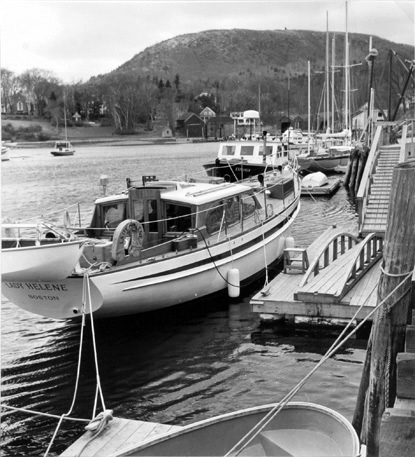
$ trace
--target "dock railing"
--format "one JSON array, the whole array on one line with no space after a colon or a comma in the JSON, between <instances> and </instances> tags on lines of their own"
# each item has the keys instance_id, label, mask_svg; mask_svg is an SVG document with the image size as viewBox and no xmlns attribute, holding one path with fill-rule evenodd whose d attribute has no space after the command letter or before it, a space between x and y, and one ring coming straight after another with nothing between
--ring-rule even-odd
<instances>
[{"instance_id":1,"label":"dock railing","mask_svg":"<svg viewBox=\"0 0 415 457\"><path fill-rule=\"evenodd\" d=\"M365 238L360 244L360 248L356 254L355 260L348 266L347 278L344 286L338 297L340 300L361 278L383 255L383 249L384 241L383 237L377 235L372 233L365 237Z\"/></svg>"},{"instance_id":2,"label":"dock railing","mask_svg":"<svg viewBox=\"0 0 415 457\"><path fill-rule=\"evenodd\" d=\"M361 233L363 226L367 204L368 197L370 192L370 187L373 181L372 176L375 170L377 163L379 154L380 146L383 145L383 135L385 126L381 125L378 125L377 129L372 142L370 151L367 160L356 197L358 212L358 225L359 233Z\"/></svg>"},{"instance_id":3,"label":"dock railing","mask_svg":"<svg viewBox=\"0 0 415 457\"><path fill-rule=\"evenodd\" d=\"M304 286L312 277L317 276L320 272L320 270L326 268L330 263L334 261L340 256L344 254L360 241L358 239L355 235L345 232L334 234L332 238L328 239L324 246L319 250L310 264L300 284L300 288Z\"/></svg>"}]
</instances>

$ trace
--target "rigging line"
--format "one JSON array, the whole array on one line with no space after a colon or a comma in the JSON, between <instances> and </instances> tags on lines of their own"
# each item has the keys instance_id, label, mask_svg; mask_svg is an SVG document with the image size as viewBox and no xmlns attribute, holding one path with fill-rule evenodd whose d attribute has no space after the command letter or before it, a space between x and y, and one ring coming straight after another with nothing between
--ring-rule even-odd
<instances>
[{"instance_id":1,"label":"rigging line","mask_svg":"<svg viewBox=\"0 0 415 457\"><path fill-rule=\"evenodd\" d=\"M39 412L39 411L30 410L23 408L12 407L12 406L2 404L1 407L15 411L23 412L29 414L42 416L54 418L59 419L61 416L56 415L48 413ZM69 417L64 417L65 420L77 421L82 422L90 422L90 419L77 418Z\"/></svg>"},{"instance_id":2,"label":"rigging line","mask_svg":"<svg viewBox=\"0 0 415 457\"><path fill-rule=\"evenodd\" d=\"M407 279L405 278L379 303L368 314L344 339L336 344L339 339L338 337L330 348L318 363L286 396L273 408L237 443L234 446L224 457L229 457L232 455L238 455L266 426L283 408L296 394L318 368L327 360L353 335L360 329L363 325L396 291L404 282ZM360 306L352 319L354 320L361 309Z\"/></svg>"},{"instance_id":3,"label":"rigging line","mask_svg":"<svg viewBox=\"0 0 415 457\"><path fill-rule=\"evenodd\" d=\"M239 287L241 286L237 285L232 284L223 276L215 262L212 255L210 251L209 245L208 245L203 233L202 232L199 228L196 228L196 230L200 233L212 262L216 270L219 275L225 282L227 284L234 287Z\"/></svg>"},{"instance_id":4,"label":"rigging line","mask_svg":"<svg viewBox=\"0 0 415 457\"><path fill-rule=\"evenodd\" d=\"M97 352L95 335L94 324L92 304L89 276L88 273L84 276L86 284L87 299L89 303L90 317L94 353L94 357L96 373L97 388L99 389L100 396L103 410L105 411L106 409L101 385L99 372Z\"/></svg>"},{"instance_id":5,"label":"rigging line","mask_svg":"<svg viewBox=\"0 0 415 457\"><path fill-rule=\"evenodd\" d=\"M56 437L62 422L64 418L66 418L71 414L74 407L78 389L79 383L81 366L82 354L83 340L84 336L85 316L85 310L83 304L82 311L81 331L78 355L77 373L76 378L74 392L71 405L67 413L61 415L58 423L51 440L47 449L43 457L47 457L50 450Z\"/></svg>"}]
</instances>

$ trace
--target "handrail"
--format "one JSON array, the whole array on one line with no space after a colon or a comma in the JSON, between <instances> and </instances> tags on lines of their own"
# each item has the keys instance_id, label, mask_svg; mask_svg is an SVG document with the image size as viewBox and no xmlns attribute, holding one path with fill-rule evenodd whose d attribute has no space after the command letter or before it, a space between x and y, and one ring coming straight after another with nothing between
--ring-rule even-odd
<instances>
[{"instance_id":1,"label":"handrail","mask_svg":"<svg viewBox=\"0 0 415 457\"><path fill-rule=\"evenodd\" d=\"M377 158L379 154L383 125L378 125L371 147L366 163L357 193L356 197L358 212L358 221L359 233L362 229L366 210L366 204L368 196L370 189L371 181L371 177L376 165Z\"/></svg>"},{"instance_id":2,"label":"handrail","mask_svg":"<svg viewBox=\"0 0 415 457\"><path fill-rule=\"evenodd\" d=\"M338 239L341 238L341 247L340 254L343 255L346 251L346 244L344 238L348 236L348 242L347 244L348 250L352 248L351 242L354 241L356 245L359 241L358 238L354 235L350 233L346 232L342 232L333 235L328 241L320 250L314 258L310 264L300 284L300 287L303 287L308 281L312 273L319 274L319 264L320 260L323 255L325 256L324 261L324 266L327 267L329 263L329 249L331 244L333 244L333 261L337 259L339 253L338 250Z\"/></svg>"},{"instance_id":3,"label":"handrail","mask_svg":"<svg viewBox=\"0 0 415 457\"><path fill-rule=\"evenodd\" d=\"M356 281L357 277L362 275L368 271L370 267L382 257L383 253L383 237L379 236L374 233L370 233L363 240L359 249L357 250L355 258L348 268L345 285L339 297L342 298L352 287ZM349 279L354 279L350 284ZM358 275L358 271L362 271L360 275ZM366 248L366 257L364 251ZM356 267L359 262L359 268Z\"/></svg>"},{"instance_id":4,"label":"handrail","mask_svg":"<svg viewBox=\"0 0 415 457\"><path fill-rule=\"evenodd\" d=\"M375 161L377 157L377 154L379 149L383 126L382 125L378 125L371 147L362 176L358 191L355 197L363 199L367 184L371 176L372 171L375 165Z\"/></svg>"}]
</instances>

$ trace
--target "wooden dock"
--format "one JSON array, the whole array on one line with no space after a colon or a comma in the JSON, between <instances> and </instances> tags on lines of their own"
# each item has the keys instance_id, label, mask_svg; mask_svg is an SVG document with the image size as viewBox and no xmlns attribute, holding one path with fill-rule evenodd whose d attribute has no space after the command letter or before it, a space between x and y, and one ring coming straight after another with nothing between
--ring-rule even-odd
<instances>
[{"instance_id":1,"label":"wooden dock","mask_svg":"<svg viewBox=\"0 0 415 457\"><path fill-rule=\"evenodd\" d=\"M107 457L119 450L124 449L160 434L171 432L181 429L181 427L150 422L146 422L126 419L114 418L101 433L94 438L92 432L88 431L61 454L61 457L75 457L79 455L82 457Z\"/></svg>"},{"instance_id":2,"label":"wooden dock","mask_svg":"<svg viewBox=\"0 0 415 457\"><path fill-rule=\"evenodd\" d=\"M340 187L341 183L341 179L337 177L337 179L329 181L326 185L322 186L318 186L310 187L303 186L301 189L301 196L330 196L334 194Z\"/></svg>"},{"instance_id":3,"label":"wooden dock","mask_svg":"<svg viewBox=\"0 0 415 457\"><path fill-rule=\"evenodd\" d=\"M260 314L263 321L280 319L293 320L298 317L329 319L351 319L359 307L361 307L357 320L360 321L368 315L376 304L376 287L380 274L380 260L382 256L383 240L372 234L361 241L353 233L349 233L343 228L332 227L327 230L306 249L286 249L284 253L284 270L266 288L255 295L250 301L253 312Z\"/></svg>"}]
</instances>

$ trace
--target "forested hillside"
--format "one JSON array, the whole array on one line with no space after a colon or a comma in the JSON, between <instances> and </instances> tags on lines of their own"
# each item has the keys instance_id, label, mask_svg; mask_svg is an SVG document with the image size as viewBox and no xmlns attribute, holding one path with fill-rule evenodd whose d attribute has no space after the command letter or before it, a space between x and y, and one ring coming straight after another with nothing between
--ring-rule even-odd
<instances>
[{"instance_id":1,"label":"forested hillside","mask_svg":"<svg viewBox=\"0 0 415 457\"><path fill-rule=\"evenodd\" d=\"M259 31L235 29L231 30L214 30L178 36L155 45L146 49L108 75L96 79L103 80L134 75L152 81L161 87L172 87L177 101L185 98L187 105L191 108L193 98L202 93L212 95L211 105L225 113L258 108L258 94L261 94L261 111L263 118L270 121L277 116L289 113L307 114L307 68L309 60L311 67L311 105L314 112L319 108L325 78L326 50L327 33L301 30L287 30ZM377 105L384 109L388 109L389 79L389 52L394 51L392 78L391 84L395 102L408 74L402 63L414 56L413 47L390 42L378 37L372 37L372 45L378 52L374 67L374 82L377 94ZM362 34L349 34L349 54L351 90L353 94L351 109L355 110L367 101L368 94L368 65L364 58L369 54L370 36ZM332 70L332 54L335 56L334 90L337 108L341 111L344 94L344 55L345 33L329 33L329 65Z\"/></svg>"}]
</instances>

